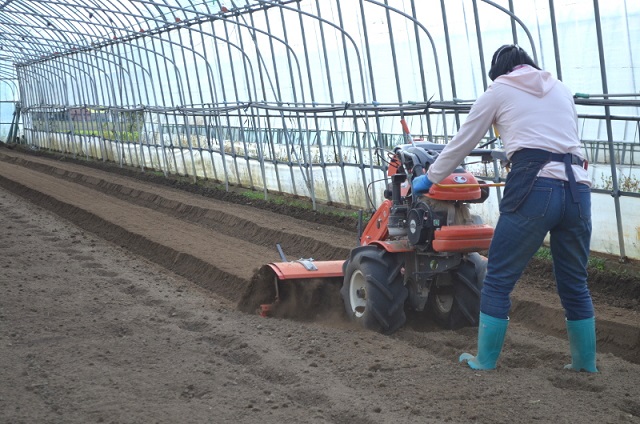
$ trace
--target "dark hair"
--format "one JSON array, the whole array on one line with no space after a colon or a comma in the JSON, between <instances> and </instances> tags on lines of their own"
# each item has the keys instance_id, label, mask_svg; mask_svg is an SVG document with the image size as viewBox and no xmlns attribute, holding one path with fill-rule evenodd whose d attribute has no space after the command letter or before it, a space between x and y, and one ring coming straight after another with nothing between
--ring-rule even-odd
<instances>
[{"instance_id":1,"label":"dark hair","mask_svg":"<svg viewBox=\"0 0 640 424\"><path fill-rule=\"evenodd\" d=\"M495 52L492 58L491 65L488 75L493 82L499 76L507 74L513 70L516 66L524 64L529 65L539 70L540 69L530 56L519 46L515 44L503 45Z\"/></svg>"}]
</instances>

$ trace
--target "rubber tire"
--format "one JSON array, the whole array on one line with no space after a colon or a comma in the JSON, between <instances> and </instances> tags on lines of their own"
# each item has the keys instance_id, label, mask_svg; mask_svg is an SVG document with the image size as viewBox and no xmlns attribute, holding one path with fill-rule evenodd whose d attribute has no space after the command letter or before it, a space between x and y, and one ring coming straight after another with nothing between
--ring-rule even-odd
<instances>
[{"instance_id":1,"label":"rubber tire","mask_svg":"<svg viewBox=\"0 0 640 424\"><path fill-rule=\"evenodd\" d=\"M479 323L481 289L486 271L486 260L482 260L478 253L471 253L469 259L464 258L459 266L450 271L451 284L441 288L435 287L431 290L428 300L428 308L433 319L438 325L446 329L457 329L465 327L477 327ZM450 308L444 310L442 300L449 298Z\"/></svg>"},{"instance_id":2,"label":"rubber tire","mask_svg":"<svg viewBox=\"0 0 640 424\"><path fill-rule=\"evenodd\" d=\"M363 328L385 334L392 334L404 325L406 321L404 306L409 293L404 284L401 272L403 264L399 255L390 253L383 249L373 246L362 246L352 250L350 258L344 263L344 279L341 294L347 314L351 319L359 323ZM359 285L365 288L365 296L358 306L352 302L352 280L355 288ZM357 306L365 309L356 311Z\"/></svg>"}]
</instances>

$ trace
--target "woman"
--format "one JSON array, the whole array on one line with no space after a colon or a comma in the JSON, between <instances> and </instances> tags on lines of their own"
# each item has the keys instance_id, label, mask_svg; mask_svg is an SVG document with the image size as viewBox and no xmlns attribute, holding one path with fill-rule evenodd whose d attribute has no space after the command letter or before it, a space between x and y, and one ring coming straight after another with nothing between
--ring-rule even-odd
<instances>
[{"instance_id":1,"label":"woman","mask_svg":"<svg viewBox=\"0 0 640 424\"><path fill-rule=\"evenodd\" d=\"M524 50L516 45L504 45L493 54L489 76L494 82L476 101L459 131L429 168L428 173L413 179L413 189L417 192L424 192L450 174L476 146L492 125L496 126L511 164L500 206L500 215L489 251L487 274L482 288L477 355L463 353L459 359L473 369L494 369L501 351L508 324L508 314L511 306L510 294L527 264L549 234L558 294L565 312L572 362L564 368L597 372L596 361L595 316L591 297L587 284L587 264L591 238L590 183L581 151L577 125L577 114L572 94L567 87L548 72L541 70Z\"/></svg>"}]
</instances>

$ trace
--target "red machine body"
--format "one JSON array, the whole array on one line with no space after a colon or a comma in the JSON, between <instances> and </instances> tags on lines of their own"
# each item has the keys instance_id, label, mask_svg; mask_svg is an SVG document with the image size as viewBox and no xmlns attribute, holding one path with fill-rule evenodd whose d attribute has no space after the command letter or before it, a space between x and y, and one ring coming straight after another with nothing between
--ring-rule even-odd
<instances>
[{"instance_id":1,"label":"red machine body","mask_svg":"<svg viewBox=\"0 0 640 424\"><path fill-rule=\"evenodd\" d=\"M426 172L444 146L432 143L413 142L396 147L390 159L387 175L391 181L384 193L385 199L373 213L359 239L359 244L345 261L323 261L303 260L288 262L271 263L265 266L272 271L276 295L275 303L261 306L262 315L270 315L282 297L284 282L293 281L299 284L306 280L342 282L340 293L348 316L359 322L366 328L390 334L405 323L404 303L419 311L429 309L433 318L446 328L455 328L467 325L478 325L480 291L486 270L486 259L478 253L488 250L493 234L493 228L482 223L478 216L472 214L469 204L484 202L489 194L489 187L501 184L488 184L479 180L462 166L438 184L434 184L426 194L412 193L412 179ZM479 149L471 153L491 161L491 151Z\"/></svg>"}]
</instances>

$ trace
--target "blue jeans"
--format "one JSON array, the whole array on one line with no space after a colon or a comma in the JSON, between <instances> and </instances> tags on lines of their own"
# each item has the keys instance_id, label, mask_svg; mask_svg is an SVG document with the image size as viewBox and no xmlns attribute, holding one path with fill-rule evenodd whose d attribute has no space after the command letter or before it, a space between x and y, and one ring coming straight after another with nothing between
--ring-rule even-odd
<instances>
[{"instance_id":1,"label":"blue jeans","mask_svg":"<svg viewBox=\"0 0 640 424\"><path fill-rule=\"evenodd\" d=\"M489 250L488 268L481 294L481 312L497 318L507 319L511 305L510 294L529 261L542 244L546 235L550 232L550 246L557 289L567 320L579 320L594 317L593 304L587 284L587 263L589 255L592 226L591 221L591 204L590 187L578 183L579 203L574 203L567 182L549 178L537 178L529 195L515 212L501 214L499 218Z\"/></svg>"}]
</instances>

